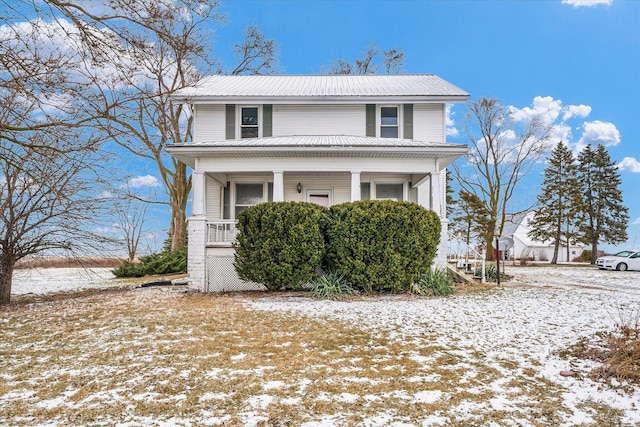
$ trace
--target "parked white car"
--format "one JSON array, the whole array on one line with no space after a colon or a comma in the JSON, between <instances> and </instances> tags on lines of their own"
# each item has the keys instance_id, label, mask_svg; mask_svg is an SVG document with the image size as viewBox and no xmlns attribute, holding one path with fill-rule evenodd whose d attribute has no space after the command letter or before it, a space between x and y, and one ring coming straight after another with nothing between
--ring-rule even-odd
<instances>
[{"instance_id":1,"label":"parked white car","mask_svg":"<svg viewBox=\"0 0 640 427\"><path fill-rule=\"evenodd\" d=\"M601 257L596 260L596 266L600 269L624 271L629 270L640 270L640 251L623 251L614 255Z\"/></svg>"}]
</instances>

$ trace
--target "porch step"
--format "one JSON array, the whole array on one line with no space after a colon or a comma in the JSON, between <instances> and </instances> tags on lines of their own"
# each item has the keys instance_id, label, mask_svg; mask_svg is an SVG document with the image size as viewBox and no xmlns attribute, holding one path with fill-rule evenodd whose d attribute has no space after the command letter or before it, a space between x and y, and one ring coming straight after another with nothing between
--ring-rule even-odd
<instances>
[{"instance_id":1,"label":"porch step","mask_svg":"<svg viewBox=\"0 0 640 427\"><path fill-rule=\"evenodd\" d=\"M476 278L463 272L458 270L450 265L447 265L447 269L454 279L455 283L474 283Z\"/></svg>"}]
</instances>

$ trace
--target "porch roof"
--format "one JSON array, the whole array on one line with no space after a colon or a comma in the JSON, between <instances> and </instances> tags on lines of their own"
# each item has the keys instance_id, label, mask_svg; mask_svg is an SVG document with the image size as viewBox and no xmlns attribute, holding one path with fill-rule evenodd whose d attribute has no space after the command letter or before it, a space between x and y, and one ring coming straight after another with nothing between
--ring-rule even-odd
<instances>
[{"instance_id":1,"label":"porch roof","mask_svg":"<svg viewBox=\"0 0 640 427\"><path fill-rule=\"evenodd\" d=\"M437 158L442 168L468 152L467 146L459 144L435 143L408 139L365 137L338 135L326 135L322 136L292 136L229 140L204 143L191 143L171 144L167 146L166 151L180 161L194 168L196 158L263 157L322 157L327 158L338 157Z\"/></svg>"},{"instance_id":2,"label":"porch roof","mask_svg":"<svg viewBox=\"0 0 640 427\"><path fill-rule=\"evenodd\" d=\"M188 102L223 103L253 102L268 103L272 102L279 103L293 102L297 103L316 102L392 102L396 101L411 102L455 102L466 101L469 97L468 93L437 76L432 74L417 74L415 75L288 75L230 76L216 75L203 78L194 85L177 90L173 96L176 101Z\"/></svg>"}]
</instances>

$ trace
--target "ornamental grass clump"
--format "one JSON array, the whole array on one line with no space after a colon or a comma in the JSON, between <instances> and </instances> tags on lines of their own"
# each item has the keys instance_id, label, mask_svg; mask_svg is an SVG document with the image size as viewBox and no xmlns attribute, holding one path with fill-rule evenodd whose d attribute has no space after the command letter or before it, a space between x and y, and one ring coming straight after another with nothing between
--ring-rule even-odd
<instances>
[{"instance_id":1,"label":"ornamental grass clump","mask_svg":"<svg viewBox=\"0 0 640 427\"><path fill-rule=\"evenodd\" d=\"M329 268L342 273L351 285L368 293L408 291L416 276L430 266L434 258L440 238L441 224L437 214L422 207L415 203L387 200L364 200L336 205L330 208L326 234L327 244L327 256Z\"/></svg>"},{"instance_id":2,"label":"ornamental grass clump","mask_svg":"<svg viewBox=\"0 0 640 427\"><path fill-rule=\"evenodd\" d=\"M316 278L316 270L321 267L325 254L325 241L322 231L325 225L327 212L326 208L307 202L267 202L250 207L239 213L237 221L238 236L235 245L234 266L241 279L263 284L270 290L276 290L289 288L299 289Z\"/></svg>"},{"instance_id":3,"label":"ornamental grass clump","mask_svg":"<svg viewBox=\"0 0 640 427\"><path fill-rule=\"evenodd\" d=\"M445 296L452 295L455 291L452 278L446 269L436 268L432 270L430 269L420 275L419 279L411 286L411 293L418 295L429 296Z\"/></svg>"},{"instance_id":4,"label":"ornamental grass clump","mask_svg":"<svg viewBox=\"0 0 640 427\"><path fill-rule=\"evenodd\" d=\"M329 272L318 276L314 282L312 283L311 294L314 298L338 300L345 299L357 293L350 285L343 274L335 272Z\"/></svg>"}]
</instances>

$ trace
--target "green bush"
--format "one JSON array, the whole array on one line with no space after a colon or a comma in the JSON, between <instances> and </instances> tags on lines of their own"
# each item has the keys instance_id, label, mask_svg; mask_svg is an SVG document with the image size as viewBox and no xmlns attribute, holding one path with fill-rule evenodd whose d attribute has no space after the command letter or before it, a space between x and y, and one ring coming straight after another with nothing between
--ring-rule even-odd
<instances>
[{"instance_id":1,"label":"green bush","mask_svg":"<svg viewBox=\"0 0 640 427\"><path fill-rule=\"evenodd\" d=\"M311 293L314 298L323 299L332 299L336 300L343 299L352 295L356 292L349 284L344 275L336 272L330 272L320 275L312 284Z\"/></svg>"},{"instance_id":2,"label":"green bush","mask_svg":"<svg viewBox=\"0 0 640 427\"><path fill-rule=\"evenodd\" d=\"M497 270L496 266L492 264L493 265L486 265L485 270L485 276L486 282L497 282ZM501 282L506 282L512 277L507 275L501 271L500 278ZM475 273L477 277L482 277L482 272L481 268L477 268Z\"/></svg>"},{"instance_id":3,"label":"green bush","mask_svg":"<svg viewBox=\"0 0 640 427\"><path fill-rule=\"evenodd\" d=\"M124 263L112 270L112 272L115 276L120 278L131 277L140 277L144 276L143 268L142 268L140 263L133 263L126 260Z\"/></svg>"},{"instance_id":4,"label":"green bush","mask_svg":"<svg viewBox=\"0 0 640 427\"><path fill-rule=\"evenodd\" d=\"M306 202L269 202L259 204L243 210L237 217L238 238L235 244L234 266L240 278L263 284L270 290L285 288L299 288L316 278L316 270L321 267L325 254L325 245L322 230L326 221L327 209L315 204Z\"/></svg>"},{"instance_id":5,"label":"green bush","mask_svg":"<svg viewBox=\"0 0 640 427\"><path fill-rule=\"evenodd\" d=\"M121 265L111 272L117 277L142 277L148 275L158 275L175 273L179 273L187 271L187 248L174 251L164 251L160 253L140 257L140 263L135 263L125 262Z\"/></svg>"},{"instance_id":6,"label":"green bush","mask_svg":"<svg viewBox=\"0 0 640 427\"><path fill-rule=\"evenodd\" d=\"M437 214L414 203L385 200L365 200L337 205L330 208L326 234L328 265L331 270L341 272L352 285L367 292L400 291L408 290L419 274L429 268L434 258L440 238L441 224Z\"/></svg>"},{"instance_id":7,"label":"green bush","mask_svg":"<svg viewBox=\"0 0 640 427\"><path fill-rule=\"evenodd\" d=\"M411 287L411 292L418 295L431 296L446 296L454 294L453 280L452 278L446 269L435 268L434 270L429 269L425 273L421 274L419 280Z\"/></svg>"}]
</instances>

